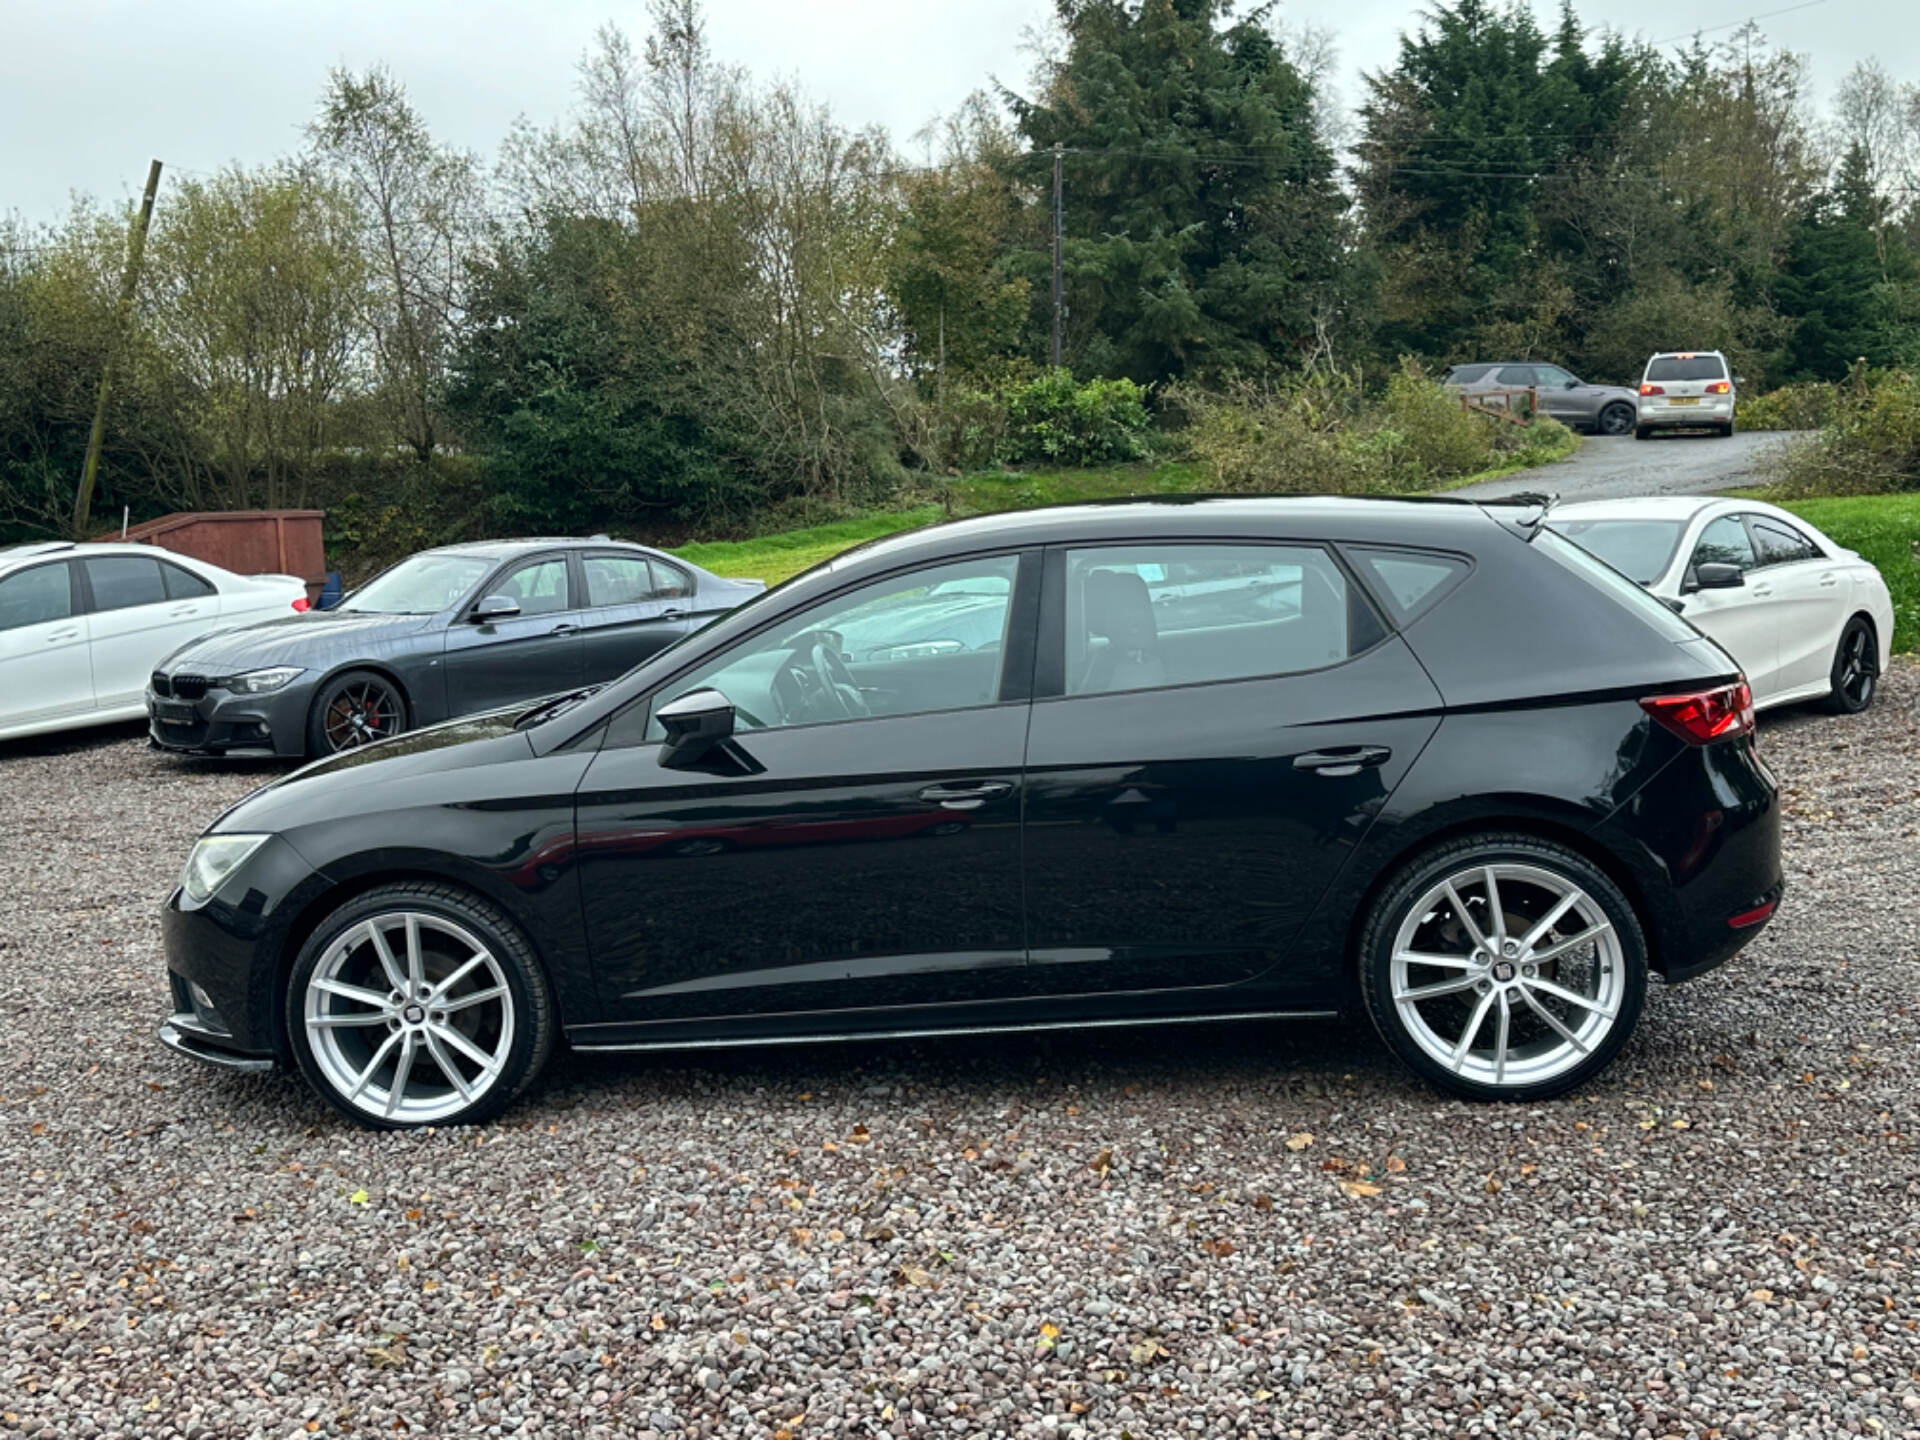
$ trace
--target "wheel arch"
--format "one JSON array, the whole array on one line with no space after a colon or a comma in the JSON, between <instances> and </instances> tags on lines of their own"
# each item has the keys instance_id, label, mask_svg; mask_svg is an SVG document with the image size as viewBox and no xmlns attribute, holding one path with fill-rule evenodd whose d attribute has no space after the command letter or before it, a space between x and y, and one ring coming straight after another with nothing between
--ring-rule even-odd
<instances>
[{"instance_id":1,"label":"wheel arch","mask_svg":"<svg viewBox=\"0 0 1920 1440\"><path fill-rule=\"evenodd\" d=\"M1516 834L1560 844L1594 865L1621 890L1639 922L1647 952L1649 970L1665 973L1656 915L1649 905L1642 878L1582 821L1591 817L1561 811L1557 806L1510 806L1454 817L1401 839L1377 855L1371 878L1350 913L1341 951L1343 981L1350 994L1357 997L1361 939L1372 912L1393 878L1429 850L1478 834Z\"/></svg>"},{"instance_id":2,"label":"wheel arch","mask_svg":"<svg viewBox=\"0 0 1920 1440\"><path fill-rule=\"evenodd\" d=\"M389 868L369 868L317 887L301 896L291 917L285 923L275 958L271 1004L274 1019L271 1032L276 1054L283 1064L292 1064L291 1040L285 1023L286 997L295 963L304 946L332 913L365 894L393 885L415 884L439 886L461 891L495 909L520 933L545 977L556 1007L563 1006L562 992L552 960L542 943L539 931L510 899L504 898L497 888L471 874L409 861Z\"/></svg>"},{"instance_id":3,"label":"wheel arch","mask_svg":"<svg viewBox=\"0 0 1920 1440\"><path fill-rule=\"evenodd\" d=\"M407 709L408 729L414 728L419 723L418 706L411 691L397 668L382 660L355 659L333 665L313 685L303 718L303 726L307 735L311 734L313 720L318 711L323 693L332 684L343 675L356 672L371 674L394 686Z\"/></svg>"}]
</instances>

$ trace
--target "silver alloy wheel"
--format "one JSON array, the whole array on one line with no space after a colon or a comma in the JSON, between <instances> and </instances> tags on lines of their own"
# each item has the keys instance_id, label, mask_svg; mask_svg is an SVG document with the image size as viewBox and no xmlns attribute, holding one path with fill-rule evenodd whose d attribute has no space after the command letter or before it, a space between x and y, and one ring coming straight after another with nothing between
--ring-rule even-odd
<instances>
[{"instance_id":1,"label":"silver alloy wheel","mask_svg":"<svg viewBox=\"0 0 1920 1440\"><path fill-rule=\"evenodd\" d=\"M1462 867L1429 888L1411 908L1395 935L1389 980L1397 1016L1408 1035L1430 1058L1464 1080L1492 1087L1522 1087L1549 1081L1582 1063L1611 1032L1627 994L1627 973L1622 942L1598 901L1564 875L1534 864L1500 862Z\"/></svg>"},{"instance_id":2,"label":"silver alloy wheel","mask_svg":"<svg viewBox=\"0 0 1920 1440\"><path fill-rule=\"evenodd\" d=\"M471 1107L491 1090L505 1068L515 1037L515 1010L505 970L487 946L465 928L436 914L394 910L359 921L335 940L315 966L304 996L305 1035L319 1069L341 1099L371 1117L407 1125L445 1120Z\"/></svg>"}]
</instances>

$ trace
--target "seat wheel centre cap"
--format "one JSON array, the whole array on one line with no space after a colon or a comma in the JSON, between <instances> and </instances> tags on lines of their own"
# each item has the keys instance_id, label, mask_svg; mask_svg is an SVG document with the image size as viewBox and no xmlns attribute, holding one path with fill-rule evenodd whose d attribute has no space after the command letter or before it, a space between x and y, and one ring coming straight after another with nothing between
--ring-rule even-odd
<instances>
[{"instance_id":1,"label":"seat wheel centre cap","mask_svg":"<svg viewBox=\"0 0 1920 1440\"><path fill-rule=\"evenodd\" d=\"M1492 974L1494 979L1503 983L1510 982L1515 977L1516 967L1510 961L1502 960L1492 967Z\"/></svg>"},{"instance_id":2,"label":"seat wheel centre cap","mask_svg":"<svg viewBox=\"0 0 1920 1440\"><path fill-rule=\"evenodd\" d=\"M425 1016L424 1008L420 1004L410 1002L402 1009L402 1018L408 1025L418 1025L424 1022Z\"/></svg>"}]
</instances>

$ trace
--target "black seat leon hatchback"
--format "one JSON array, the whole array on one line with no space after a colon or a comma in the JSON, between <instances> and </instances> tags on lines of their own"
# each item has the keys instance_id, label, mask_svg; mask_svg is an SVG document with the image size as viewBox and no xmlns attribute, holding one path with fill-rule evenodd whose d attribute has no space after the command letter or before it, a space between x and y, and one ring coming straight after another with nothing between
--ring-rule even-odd
<instances>
[{"instance_id":1,"label":"black seat leon hatchback","mask_svg":"<svg viewBox=\"0 0 1920 1440\"><path fill-rule=\"evenodd\" d=\"M729 614L600 689L455 721L305 766L232 807L196 843L163 913L173 1010L160 1035L175 1050L229 1068L292 1067L355 1121L388 1128L479 1121L500 1112L533 1081L554 1048L626 1050L1324 1015L1363 1006L1394 1053L1427 1080L1466 1096L1536 1100L1581 1084L1607 1064L1634 1030L1651 973L1677 983L1728 960L1767 923L1783 891L1777 787L1756 752L1748 686L1726 654L1636 585L1543 526L1539 504L1209 497L1064 507L952 522L848 552Z\"/></svg>"}]
</instances>

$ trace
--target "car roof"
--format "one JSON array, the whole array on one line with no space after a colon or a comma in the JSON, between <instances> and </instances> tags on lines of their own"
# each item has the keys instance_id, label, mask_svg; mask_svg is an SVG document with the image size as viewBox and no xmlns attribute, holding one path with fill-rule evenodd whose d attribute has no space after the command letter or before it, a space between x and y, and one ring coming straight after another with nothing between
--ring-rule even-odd
<instances>
[{"instance_id":1,"label":"car roof","mask_svg":"<svg viewBox=\"0 0 1920 1440\"><path fill-rule=\"evenodd\" d=\"M612 539L604 534L587 537L524 537L458 542L436 547L420 553L469 555L477 558L503 560L543 549L593 547L600 548L631 549L650 555L659 553L635 542Z\"/></svg>"},{"instance_id":2,"label":"car roof","mask_svg":"<svg viewBox=\"0 0 1920 1440\"><path fill-rule=\"evenodd\" d=\"M28 562L61 555L73 558L96 555L132 554L186 562L205 566L210 563L147 543L131 541L50 541L28 543L0 549L0 571L16 568Z\"/></svg>"},{"instance_id":3,"label":"car roof","mask_svg":"<svg viewBox=\"0 0 1920 1440\"><path fill-rule=\"evenodd\" d=\"M952 521L877 539L843 553L820 567L830 572L908 564L949 554L956 557L987 548L1019 548L1060 543L1093 544L1187 537L1195 539L1273 538L1435 546L1483 544L1494 526L1482 504L1456 497L1373 497L1180 495L1091 501L992 514Z\"/></svg>"}]
</instances>

